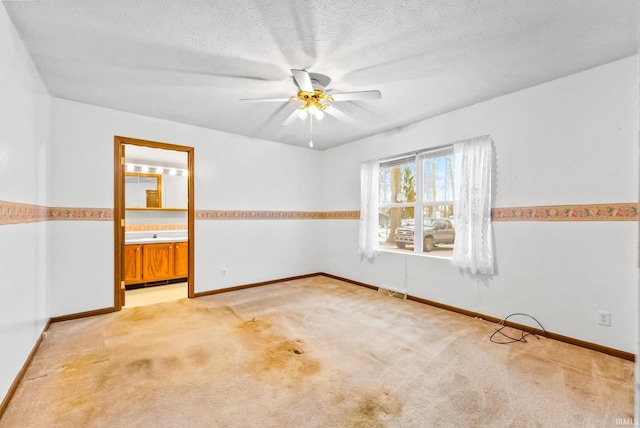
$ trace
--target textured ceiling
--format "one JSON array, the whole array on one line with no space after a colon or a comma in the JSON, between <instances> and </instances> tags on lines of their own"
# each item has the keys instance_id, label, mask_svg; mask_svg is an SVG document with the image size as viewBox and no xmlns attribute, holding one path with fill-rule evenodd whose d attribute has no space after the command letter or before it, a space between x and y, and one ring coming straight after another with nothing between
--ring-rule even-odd
<instances>
[{"instance_id":1,"label":"textured ceiling","mask_svg":"<svg viewBox=\"0 0 640 428\"><path fill-rule=\"evenodd\" d=\"M313 139L317 149L324 149L399 127L446 112L620 59L637 53L638 4L636 0L423 0L315 0L253 0L67 0L59 1L2 1L50 92L56 97L304 147L309 140L309 123L298 120L286 128L280 124L295 110L295 103L241 103L241 98L293 96L298 92L289 69L296 68L328 75L332 80L327 89L337 92L379 89L383 99L334 104L357 120L346 123L330 116L313 125Z\"/></svg>"}]
</instances>

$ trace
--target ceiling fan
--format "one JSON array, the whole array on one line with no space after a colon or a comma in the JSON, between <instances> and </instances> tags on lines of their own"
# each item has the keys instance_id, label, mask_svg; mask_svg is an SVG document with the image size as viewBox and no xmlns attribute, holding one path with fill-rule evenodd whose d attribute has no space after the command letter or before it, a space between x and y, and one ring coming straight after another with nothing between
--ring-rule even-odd
<instances>
[{"instance_id":1,"label":"ceiling fan","mask_svg":"<svg viewBox=\"0 0 640 428\"><path fill-rule=\"evenodd\" d=\"M302 104L283 122L283 126L288 126L297 118L305 119L309 114L319 120L323 118L325 112L330 115L347 122L354 119L331 104L336 102L362 100L379 99L383 96L379 90L375 90L335 93L328 93L325 89L331 79L327 76L317 73L310 73L304 70L291 69L293 78L299 89L297 96L286 98L261 98L241 99L241 101L266 102L296 102Z\"/></svg>"}]
</instances>

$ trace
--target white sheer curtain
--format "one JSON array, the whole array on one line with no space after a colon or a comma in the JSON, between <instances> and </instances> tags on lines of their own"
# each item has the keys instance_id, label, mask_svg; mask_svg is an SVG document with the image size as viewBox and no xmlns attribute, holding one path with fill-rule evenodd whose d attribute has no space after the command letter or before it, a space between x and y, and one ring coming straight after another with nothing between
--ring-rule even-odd
<instances>
[{"instance_id":1,"label":"white sheer curtain","mask_svg":"<svg viewBox=\"0 0 640 428\"><path fill-rule=\"evenodd\" d=\"M482 136L453 144L456 161L458 178L457 182L459 189L455 198L454 211L455 238L453 255L451 263L456 268L469 271L474 274L494 274L493 244L492 239L491 214L492 170L493 146L490 136Z\"/></svg>"},{"instance_id":2,"label":"white sheer curtain","mask_svg":"<svg viewBox=\"0 0 640 428\"><path fill-rule=\"evenodd\" d=\"M358 253L368 258L372 258L379 254L379 248L378 225L379 220L378 195L378 185L379 163L377 160L364 163L361 166L361 205L360 216Z\"/></svg>"}]
</instances>

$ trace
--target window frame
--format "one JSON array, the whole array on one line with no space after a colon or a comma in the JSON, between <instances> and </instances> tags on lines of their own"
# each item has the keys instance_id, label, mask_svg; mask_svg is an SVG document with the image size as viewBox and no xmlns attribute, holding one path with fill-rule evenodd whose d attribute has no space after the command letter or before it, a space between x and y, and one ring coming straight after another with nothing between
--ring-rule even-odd
<instances>
[{"instance_id":1,"label":"window frame","mask_svg":"<svg viewBox=\"0 0 640 428\"><path fill-rule=\"evenodd\" d=\"M423 243L423 239L416 239L416 236L422 237L424 234L424 211L425 207L454 205L456 191L455 187L455 183L452 183L451 195L453 199L449 200L444 200L426 201L424 195L425 174L424 161L428 159L442 157L454 154L454 146L451 144L433 148L425 149L380 160L379 165L380 170L396 165L400 165L414 163L416 172L415 187L416 198L415 202L391 202L385 203L378 200L378 211L384 208L414 208L414 240L413 251L402 249L394 249L381 246L379 251L392 252L400 252L404 254L410 254L433 257L442 257L451 258L451 256L447 256L428 254L424 252ZM455 159L452 159L452 166L455 175ZM389 231L390 235L396 231Z\"/></svg>"}]
</instances>

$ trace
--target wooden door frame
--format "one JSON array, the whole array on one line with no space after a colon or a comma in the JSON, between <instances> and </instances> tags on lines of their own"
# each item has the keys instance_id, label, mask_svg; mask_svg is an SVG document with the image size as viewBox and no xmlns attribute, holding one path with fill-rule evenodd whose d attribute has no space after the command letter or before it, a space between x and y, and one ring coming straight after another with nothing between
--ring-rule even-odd
<instances>
[{"instance_id":1,"label":"wooden door frame","mask_svg":"<svg viewBox=\"0 0 640 428\"><path fill-rule=\"evenodd\" d=\"M122 300L121 296L124 271L123 267L124 261L125 228L124 223L125 218L124 183L125 168L124 145L132 145L183 152L187 153L188 183L188 206L187 211L188 233L188 298L194 298L194 232L195 228L194 177L194 148L186 146L137 139L118 136L114 136L114 310L119 311L122 307Z\"/></svg>"}]
</instances>

